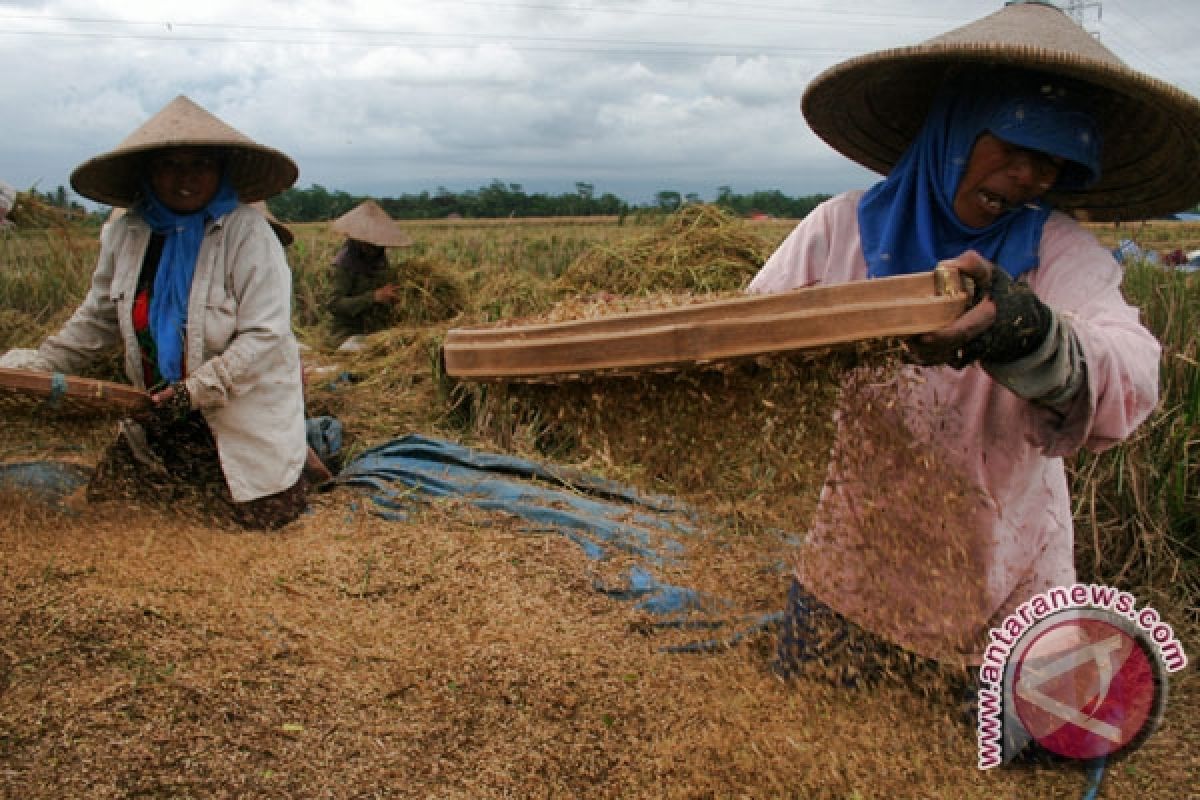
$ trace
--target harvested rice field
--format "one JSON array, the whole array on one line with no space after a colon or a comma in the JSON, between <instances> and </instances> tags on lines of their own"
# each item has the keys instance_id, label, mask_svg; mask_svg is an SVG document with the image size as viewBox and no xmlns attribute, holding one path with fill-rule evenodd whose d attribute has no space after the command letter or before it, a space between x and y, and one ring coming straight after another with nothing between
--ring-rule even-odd
<instances>
[{"instance_id":1,"label":"harvested rice field","mask_svg":"<svg viewBox=\"0 0 1200 800\"><path fill-rule=\"evenodd\" d=\"M772 667L774 633L762 629L731 646L697 652L668 650L709 634L659 627L650 613L600 590L624 564L595 561L560 532L456 498L406 501L404 518L381 517L362 488L340 486L312 494L310 513L273 534L245 533L205 521L200 509L85 503L77 492L56 506L27 491L0 490L0 798L766 798L1081 798L1088 779L1079 763L1015 765L985 772L977 769L976 734L952 699L897 683L866 689L839 689L817 679L783 680ZM562 384L455 384L439 370L438 343L450 327L570 317L689 302L706 292L728 292L752 273L788 227L754 228L763 248L745 247L746 222L710 219L713 249L681 235L678 219L662 229L591 224L413 226L423 274L414 278L417 321L374 335L359 354L336 353L316 303L335 242L319 227L296 226L297 330L309 347L308 413L334 415L345 425L345 458L411 432L559 465L675 497L699 511L683 565L666 576L736 600L743 611L782 609L793 535L803 531L824 471L837 378L850 364L888 369L893 351L880 347L653 375L600 377ZM1108 767L1096 798L1183 798L1197 796L1200 684L1193 666L1173 678L1163 725L1140 749ZM0 462L46 460L92 466L113 437L114 422L10 402L0 440ZM1148 569L1138 579L1194 657L1200 652L1194 610L1173 587L1196 578L1147 532L1138 545L1158 565L1176 563L1174 580ZM669 259L681 252L719 265L680 284L656 279L653 287L609 293L575 286L637 259ZM30 346L62 313L42 315L6 300L0 276L0 305L14 309L12 329L0 330L5 346ZM1080 550L1081 569L1116 572L1140 565L1126 553Z\"/></svg>"}]
</instances>

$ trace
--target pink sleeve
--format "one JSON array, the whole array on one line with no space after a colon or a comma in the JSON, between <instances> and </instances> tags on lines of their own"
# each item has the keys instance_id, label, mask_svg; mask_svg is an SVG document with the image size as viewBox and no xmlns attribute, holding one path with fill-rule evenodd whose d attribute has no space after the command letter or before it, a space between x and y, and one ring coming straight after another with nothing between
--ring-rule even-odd
<instances>
[{"instance_id":1,"label":"pink sleeve","mask_svg":"<svg viewBox=\"0 0 1200 800\"><path fill-rule=\"evenodd\" d=\"M1054 214L1046 225L1041 248L1041 266L1030 275L1030 284L1044 302L1064 317L1079 339L1087 372L1087 387L1064 417L1043 409L1036 409L1035 438L1049 456L1069 455L1083 446L1097 453L1128 437L1149 415L1158 403L1160 344L1140 322L1138 309L1128 304L1121 293L1122 270L1110 253L1091 234L1066 215Z\"/></svg>"},{"instance_id":2,"label":"pink sleeve","mask_svg":"<svg viewBox=\"0 0 1200 800\"><path fill-rule=\"evenodd\" d=\"M862 257L857 225L857 205L862 193L857 191L843 194L824 202L803 219L771 256L745 289L749 293L774 293L820 284L835 284L865 278L866 265Z\"/></svg>"}]
</instances>

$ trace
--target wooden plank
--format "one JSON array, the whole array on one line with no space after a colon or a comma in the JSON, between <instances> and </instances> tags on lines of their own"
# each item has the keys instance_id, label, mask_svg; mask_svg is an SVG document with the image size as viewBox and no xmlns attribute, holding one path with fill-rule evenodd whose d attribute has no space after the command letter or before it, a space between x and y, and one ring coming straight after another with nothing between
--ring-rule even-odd
<instances>
[{"instance_id":1,"label":"wooden plank","mask_svg":"<svg viewBox=\"0 0 1200 800\"><path fill-rule=\"evenodd\" d=\"M694 313L637 312L596 320L489 330L490 335L479 336L480 328L458 337L451 331L442 347L447 375L478 380L561 376L610 370L651 369L829 346L878 337L914 335L944 326L964 312L968 301L957 275L924 275L799 290L785 294L743 298L670 310ZM744 300L777 302L748 304Z\"/></svg>"},{"instance_id":2,"label":"wooden plank","mask_svg":"<svg viewBox=\"0 0 1200 800\"><path fill-rule=\"evenodd\" d=\"M0 368L0 392L53 401L57 400L71 406L84 406L108 412L132 412L148 408L151 403L148 393L128 385L73 376L60 376L57 388L54 373L6 368Z\"/></svg>"},{"instance_id":3,"label":"wooden plank","mask_svg":"<svg viewBox=\"0 0 1200 800\"><path fill-rule=\"evenodd\" d=\"M635 328L726 320L866 303L874 303L931 297L943 293L938 289L947 280L957 279L944 270L827 286L815 286L779 293L738 297L671 308L629 312L600 318L515 326L498 325L485 327L451 329L447 334L446 342L458 345L474 342L491 342L508 339L520 340L629 330Z\"/></svg>"}]
</instances>

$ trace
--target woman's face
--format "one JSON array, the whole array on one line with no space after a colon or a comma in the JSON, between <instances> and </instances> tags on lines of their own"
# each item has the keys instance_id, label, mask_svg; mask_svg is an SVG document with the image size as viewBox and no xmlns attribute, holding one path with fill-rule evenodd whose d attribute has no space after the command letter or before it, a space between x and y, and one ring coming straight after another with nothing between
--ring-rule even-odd
<instances>
[{"instance_id":1,"label":"woman's face","mask_svg":"<svg viewBox=\"0 0 1200 800\"><path fill-rule=\"evenodd\" d=\"M194 213L206 207L218 191L222 175L223 164L219 156L210 149L182 147L161 151L152 157L149 166L150 184L159 200L169 209L180 214Z\"/></svg>"},{"instance_id":2,"label":"woman's face","mask_svg":"<svg viewBox=\"0 0 1200 800\"><path fill-rule=\"evenodd\" d=\"M956 192L953 205L956 215L965 225L975 228L982 228L994 222L1003 214L1040 198L1053 186L1063 165L1063 160L1043 153L1014 145L985 132L975 142L964 174Z\"/></svg>"},{"instance_id":3,"label":"woman's face","mask_svg":"<svg viewBox=\"0 0 1200 800\"><path fill-rule=\"evenodd\" d=\"M350 239L351 244L357 251L360 256L365 259L378 259L384 252L386 248L360 240Z\"/></svg>"}]
</instances>

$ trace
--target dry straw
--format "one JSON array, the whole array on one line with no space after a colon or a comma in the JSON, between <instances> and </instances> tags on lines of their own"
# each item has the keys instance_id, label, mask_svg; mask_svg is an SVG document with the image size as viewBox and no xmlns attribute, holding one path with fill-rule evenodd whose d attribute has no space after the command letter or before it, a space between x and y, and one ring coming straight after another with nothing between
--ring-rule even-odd
<instances>
[{"instance_id":1,"label":"dry straw","mask_svg":"<svg viewBox=\"0 0 1200 800\"><path fill-rule=\"evenodd\" d=\"M24 229L54 228L63 229L72 222L72 215L65 209L51 205L31 192L18 192L12 209L8 212L6 219L14 224L17 228Z\"/></svg>"},{"instance_id":2,"label":"dry straw","mask_svg":"<svg viewBox=\"0 0 1200 800\"><path fill-rule=\"evenodd\" d=\"M398 269L397 283L399 298L394 305L397 317L405 323L414 325L440 323L454 318L465 310L468 301L465 283L452 264L444 258L436 255L407 257Z\"/></svg>"},{"instance_id":3,"label":"dry straw","mask_svg":"<svg viewBox=\"0 0 1200 800\"><path fill-rule=\"evenodd\" d=\"M667 218L656 231L630 242L593 248L578 258L558 280L560 290L576 292L606 292L628 295L639 295L661 291L682 290L702 293L740 290L759 269L773 250L773 244L765 240L744 221L712 205L697 204L688 206Z\"/></svg>"}]
</instances>

